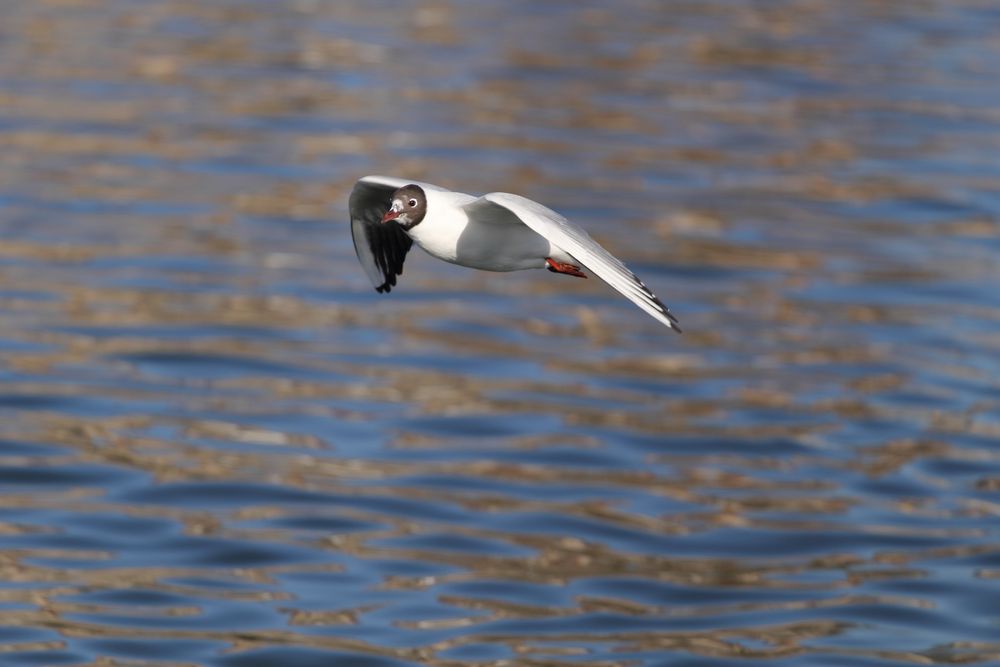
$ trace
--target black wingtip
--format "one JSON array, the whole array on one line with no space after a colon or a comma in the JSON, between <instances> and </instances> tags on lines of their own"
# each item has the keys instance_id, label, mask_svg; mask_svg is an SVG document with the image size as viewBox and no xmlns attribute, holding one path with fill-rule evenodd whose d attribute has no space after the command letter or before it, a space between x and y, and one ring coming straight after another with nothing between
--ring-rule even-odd
<instances>
[{"instance_id":1,"label":"black wingtip","mask_svg":"<svg viewBox=\"0 0 1000 667\"><path fill-rule=\"evenodd\" d=\"M668 319L670 323L670 328L680 335L684 332L679 325L679 322L675 315L665 306L663 306L663 313Z\"/></svg>"},{"instance_id":2,"label":"black wingtip","mask_svg":"<svg viewBox=\"0 0 1000 667\"><path fill-rule=\"evenodd\" d=\"M377 286L376 289L379 293L389 293L396 284L397 283L396 276L390 272L386 272L385 275L385 282L381 285ZM397 273L401 275L402 271L400 267Z\"/></svg>"},{"instance_id":3,"label":"black wingtip","mask_svg":"<svg viewBox=\"0 0 1000 667\"><path fill-rule=\"evenodd\" d=\"M657 309L668 319L670 328L678 334L682 334L683 331L679 325L679 322L677 318L663 302L654 294L646 288L647 291Z\"/></svg>"}]
</instances>

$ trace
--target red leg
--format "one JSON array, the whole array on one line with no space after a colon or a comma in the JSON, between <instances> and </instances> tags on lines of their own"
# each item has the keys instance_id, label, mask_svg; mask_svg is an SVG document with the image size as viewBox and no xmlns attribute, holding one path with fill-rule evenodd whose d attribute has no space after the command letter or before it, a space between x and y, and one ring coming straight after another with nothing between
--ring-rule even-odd
<instances>
[{"instance_id":1,"label":"red leg","mask_svg":"<svg viewBox=\"0 0 1000 667\"><path fill-rule=\"evenodd\" d=\"M580 268L571 264L558 262L550 258L546 258L547 269L552 272L561 273L587 279L587 275L580 270Z\"/></svg>"}]
</instances>

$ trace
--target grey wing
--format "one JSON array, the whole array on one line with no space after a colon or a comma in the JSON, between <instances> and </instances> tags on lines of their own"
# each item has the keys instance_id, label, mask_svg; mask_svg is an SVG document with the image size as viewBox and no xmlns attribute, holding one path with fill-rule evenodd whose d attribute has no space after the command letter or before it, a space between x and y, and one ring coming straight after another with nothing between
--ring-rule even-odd
<instances>
[{"instance_id":1,"label":"grey wing","mask_svg":"<svg viewBox=\"0 0 1000 667\"><path fill-rule=\"evenodd\" d=\"M380 293L389 292L396 283L396 276L401 275L405 257L412 244L412 240L396 222L381 223L382 216L391 207L391 195L397 189L409 183L408 181L386 177L369 176L357 181L350 195L349 204L353 242L358 259L375 288Z\"/></svg>"},{"instance_id":2,"label":"grey wing","mask_svg":"<svg viewBox=\"0 0 1000 667\"><path fill-rule=\"evenodd\" d=\"M679 321L648 287L617 258L595 241L584 231L571 223L564 217L548 208L529 199L509 193L490 193L482 197L479 202L485 201L509 211L527 226L567 253L613 288L663 324L680 333Z\"/></svg>"}]
</instances>

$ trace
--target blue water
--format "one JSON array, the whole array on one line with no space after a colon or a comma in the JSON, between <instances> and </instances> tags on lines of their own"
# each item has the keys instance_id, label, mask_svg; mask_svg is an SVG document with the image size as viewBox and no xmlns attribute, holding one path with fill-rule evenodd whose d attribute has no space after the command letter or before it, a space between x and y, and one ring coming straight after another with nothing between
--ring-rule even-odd
<instances>
[{"instance_id":1,"label":"blue water","mask_svg":"<svg viewBox=\"0 0 1000 667\"><path fill-rule=\"evenodd\" d=\"M1000 202L996 182L1000 60L991 7L975 0L915 3L771 2L327 2L106 0L9 4L0 30L0 665L602 665L839 665L1000 664L1000 300ZM352 182L368 173L393 174L473 192L512 190L557 207L629 263L678 315L686 333L677 337L603 285L542 272L486 274L451 266L412 251L397 290L378 296L355 259L345 209Z\"/></svg>"}]
</instances>

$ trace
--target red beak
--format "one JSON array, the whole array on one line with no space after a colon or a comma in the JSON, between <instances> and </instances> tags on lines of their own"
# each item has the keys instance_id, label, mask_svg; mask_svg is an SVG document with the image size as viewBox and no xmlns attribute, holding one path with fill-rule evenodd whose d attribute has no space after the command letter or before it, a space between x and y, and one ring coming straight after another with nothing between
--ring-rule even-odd
<instances>
[{"instance_id":1,"label":"red beak","mask_svg":"<svg viewBox=\"0 0 1000 667\"><path fill-rule=\"evenodd\" d=\"M398 217L399 213L391 209L385 213L382 218L381 222L384 223L391 221Z\"/></svg>"}]
</instances>

